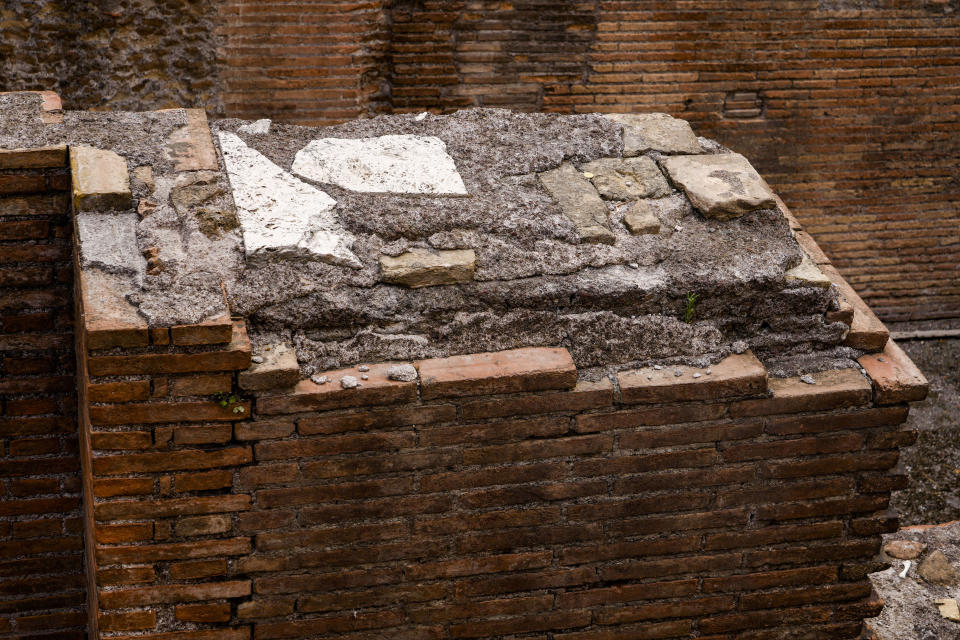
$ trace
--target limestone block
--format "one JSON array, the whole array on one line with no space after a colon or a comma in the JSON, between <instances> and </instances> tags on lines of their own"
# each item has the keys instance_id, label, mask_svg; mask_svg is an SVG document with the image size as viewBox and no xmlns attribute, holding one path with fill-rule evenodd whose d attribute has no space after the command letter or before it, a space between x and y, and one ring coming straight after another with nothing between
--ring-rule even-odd
<instances>
[{"instance_id":1,"label":"limestone block","mask_svg":"<svg viewBox=\"0 0 960 640\"><path fill-rule=\"evenodd\" d=\"M643 200L633 203L624 215L623 220L624 224L633 235L652 234L657 234L660 230L660 222L649 203Z\"/></svg>"},{"instance_id":2,"label":"limestone block","mask_svg":"<svg viewBox=\"0 0 960 640\"><path fill-rule=\"evenodd\" d=\"M294 350L288 344L277 344L264 349L258 350L254 360L248 369L239 373L238 384L243 390L255 391L294 386L299 382L300 376L299 364ZM256 359L263 359L257 363Z\"/></svg>"},{"instance_id":3,"label":"limestone block","mask_svg":"<svg viewBox=\"0 0 960 640\"><path fill-rule=\"evenodd\" d=\"M746 158L739 154L726 154L670 157L664 160L663 165L673 182L682 188L696 209L706 216L724 220L734 218L758 209L776 209L775 196L761 176L754 169Z\"/></svg>"},{"instance_id":4,"label":"limestone block","mask_svg":"<svg viewBox=\"0 0 960 640\"><path fill-rule=\"evenodd\" d=\"M199 171L204 170L215 171L219 169L217 157L204 109L182 109L187 123L184 127L179 128L172 132L166 143L166 153L168 157L174 164L174 171Z\"/></svg>"},{"instance_id":5,"label":"limestone block","mask_svg":"<svg viewBox=\"0 0 960 640\"><path fill-rule=\"evenodd\" d=\"M320 183L331 183L356 192L446 195L467 195L467 191L453 160L447 153L445 142L433 136L399 135L386 135L381 137L356 139L325 138L312 141L297 153L292 168L295 174Z\"/></svg>"},{"instance_id":6,"label":"limestone block","mask_svg":"<svg viewBox=\"0 0 960 640\"><path fill-rule=\"evenodd\" d=\"M591 181L603 198L614 200L635 200L641 198L654 198L668 196L672 191L667 181L653 160L645 156L623 159L615 158L606 158L590 162L581 166L582 172L593 174Z\"/></svg>"},{"instance_id":7,"label":"limestone block","mask_svg":"<svg viewBox=\"0 0 960 640\"><path fill-rule=\"evenodd\" d=\"M807 254L803 251L801 263L797 266L789 270L784 274L787 281L807 286L821 288L829 288L831 284L831 280L822 272Z\"/></svg>"},{"instance_id":8,"label":"limestone block","mask_svg":"<svg viewBox=\"0 0 960 640\"><path fill-rule=\"evenodd\" d=\"M75 210L79 212L84 211L124 210L132 208L132 197L126 160L112 151L83 146L70 147L70 162L72 174L73 201Z\"/></svg>"},{"instance_id":9,"label":"limestone block","mask_svg":"<svg viewBox=\"0 0 960 640\"><path fill-rule=\"evenodd\" d=\"M641 114L608 114L608 118L623 125L624 156L636 156L651 150L669 154L699 154L704 152L688 122L663 113L645 113Z\"/></svg>"},{"instance_id":10,"label":"limestone block","mask_svg":"<svg viewBox=\"0 0 960 640\"><path fill-rule=\"evenodd\" d=\"M539 174L540 181L545 190L557 201L562 211L573 223L582 241L587 242L613 244L615 240L607 219L607 207L592 184L571 163L563 163L559 168Z\"/></svg>"},{"instance_id":11,"label":"limestone block","mask_svg":"<svg viewBox=\"0 0 960 640\"><path fill-rule=\"evenodd\" d=\"M473 280L476 259L474 250L445 250L433 252L425 249L414 248L396 257L386 256L380 258L382 282L397 284L413 288L469 282Z\"/></svg>"},{"instance_id":12,"label":"limestone block","mask_svg":"<svg viewBox=\"0 0 960 640\"><path fill-rule=\"evenodd\" d=\"M247 260L268 261L299 259L318 260L341 266L360 268L361 263L352 250L354 237L342 227L334 211L336 201L323 191L296 178L247 145L234 133L220 132L219 137L242 231Z\"/></svg>"},{"instance_id":13,"label":"limestone block","mask_svg":"<svg viewBox=\"0 0 960 640\"><path fill-rule=\"evenodd\" d=\"M146 262L139 250L136 234L138 216L134 213L115 214L111 213L81 213L76 216L76 226L80 252L81 264L83 268L96 267L115 274L142 276L146 268Z\"/></svg>"}]
</instances>

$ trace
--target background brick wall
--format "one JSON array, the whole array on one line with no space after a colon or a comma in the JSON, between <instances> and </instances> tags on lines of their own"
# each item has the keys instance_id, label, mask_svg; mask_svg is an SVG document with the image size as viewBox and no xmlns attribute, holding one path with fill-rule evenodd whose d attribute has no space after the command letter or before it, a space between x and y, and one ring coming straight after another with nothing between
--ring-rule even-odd
<instances>
[{"instance_id":1,"label":"background brick wall","mask_svg":"<svg viewBox=\"0 0 960 640\"><path fill-rule=\"evenodd\" d=\"M572 113L596 111L666 111L691 121L699 133L713 137L750 157L852 284L882 318L888 321L960 317L960 224L958 220L960 148L960 4L956 1L843 0L579 1L394 0L390 2L332 2L228 0L225 97L228 114L248 118L271 116L283 121L320 124L381 112L490 106Z\"/></svg>"},{"instance_id":2,"label":"background brick wall","mask_svg":"<svg viewBox=\"0 0 960 640\"><path fill-rule=\"evenodd\" d=\"M60 169L9 169L10 154L0 152L0 253L0 634L21 638L82 639L85 635L83 546L74 370L71 235L67 191L69 186L64 149L59 150Z\"/></svg>"}]
</instances>

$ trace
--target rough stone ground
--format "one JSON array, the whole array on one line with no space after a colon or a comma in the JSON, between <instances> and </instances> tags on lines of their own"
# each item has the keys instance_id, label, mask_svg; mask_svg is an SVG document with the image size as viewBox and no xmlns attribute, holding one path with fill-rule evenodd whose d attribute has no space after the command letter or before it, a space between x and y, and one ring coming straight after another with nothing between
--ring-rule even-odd
<instances>
[{"instance_id":1,"label":"rough stone ground","mask_svg":"<svg viewBox=\"0 0 960 640\"><path fill-rule=\"evenodd\" d=\"M960 624L943 618L933 601L945 598L960 599L960 584L943 585L927 583L920 575L918 570L924 560L935 550L941 551L955 568L960 567L960 522L938 527L914 527L884 536L884 543L895 540L910 540L923 542L928 546L920 557L913 559L905 577L899 577L905 566L905 561L885 556L892 566L870 576L877 593L883 598L885 605L881 615L867 622L877 635L877 640L957 640L960 636Z\"/></svg>"},{"instance_id":2,"label":"rough stone ground","mask_svg":"<svg viewBox=\"0 0 960 640\"><path fill-rule=\"evenodd\" d=\"M918 440L914 446L901 450L901 466L910 479L909 487L893 495L892 505L900 515L903 525L940 523L960 519L960 339L901 340L900 345L930 381L929 397L923 402L912 405L907 427L919 431Z\"/></svg>"}]
</instances>

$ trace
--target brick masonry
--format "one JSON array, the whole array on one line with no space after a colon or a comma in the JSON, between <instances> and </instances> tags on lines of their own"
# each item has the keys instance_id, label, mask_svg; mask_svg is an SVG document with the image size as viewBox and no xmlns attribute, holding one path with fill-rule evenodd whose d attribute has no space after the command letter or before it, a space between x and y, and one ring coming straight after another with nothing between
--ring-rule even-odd
<instances>
[{"instance_id":1,"label":"brick masonry","mask_svg":"<svg viewBox=\"0 0 960 640\"><path fill-rule=\"evenodd\" d=\"M846 278L885 321L960 317L958 204L956 178L960 139L957 135L957 42L960 20L955 4L941 0L908 4L893 1L765 0L747 3L718 0L689 7L678 3L510 1L270 2L227 0L224 10L224 100L228 115L249 118L268 116L301 124L323 124L390 111L452 110L476 106L564 112L665 111L692 122L696 130L746 155L794 210Z\"/></svg>"},{"instance_id":2,"label":"brick masonry","mask_svg":"<svg viewBox=\"0 0 960 640\"><path fill-rule=\"evenodd\" d=\"M73 346L73 311L69 182L65 146L29 152L0 151L0 457L0 634L26 638L83 639L86 625L80 466L76 422L75 360Z\"/></svg>"}]
</instances>

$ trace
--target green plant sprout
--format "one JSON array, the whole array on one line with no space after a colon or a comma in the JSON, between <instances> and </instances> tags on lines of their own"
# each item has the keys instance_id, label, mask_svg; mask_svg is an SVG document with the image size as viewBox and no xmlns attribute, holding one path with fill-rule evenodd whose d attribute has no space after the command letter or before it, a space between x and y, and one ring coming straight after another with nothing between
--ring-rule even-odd
<instances>
[{"instance_id":1,"label":"green plant sprout","mask_svg":"<svg viewBox=\"0 0 960 640\"><path fill-rule=\"evenodd\" d=\"M243 401L239 396L226 392L222 392L214 394L214 399L221 407L226 408L234 404L232 411L235 414L239 414L244 413L245 409L239 403Z\"/></svg>"},{"instance_id":2,"label":"green plant sprout","mask_svg":"<svg viewBox=\"0 0 960 640\"><path fill-rule=\"evenodd\" d=\"M686 299L686 306L684 314L684 321L689 324L693 322L695 315L695 305L700 296L698 293L688 293Z\"/></svg>"}]
</instances>

